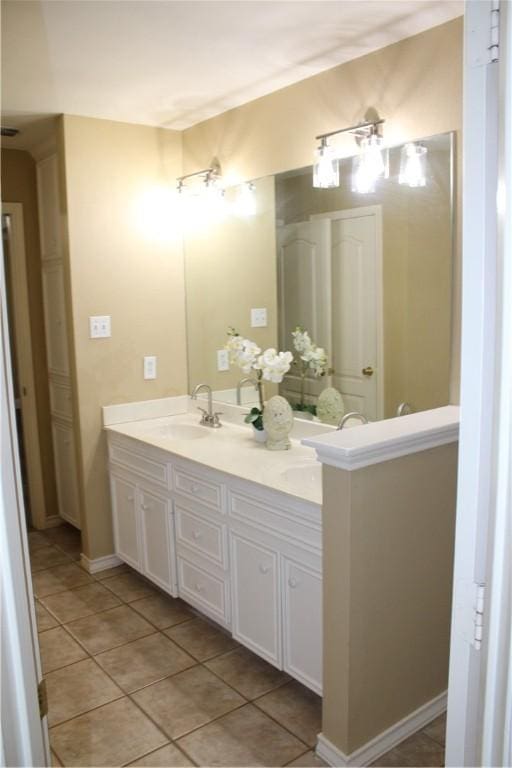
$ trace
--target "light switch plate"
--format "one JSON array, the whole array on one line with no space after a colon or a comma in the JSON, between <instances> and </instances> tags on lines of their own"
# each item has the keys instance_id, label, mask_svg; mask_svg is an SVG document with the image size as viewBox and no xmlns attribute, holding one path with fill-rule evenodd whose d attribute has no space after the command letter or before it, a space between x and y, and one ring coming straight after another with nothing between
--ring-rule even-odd
<instances>
[{"instance_id":1,"label":"light switch plate","mask_svg":"<svg viewBox=\"0 0 512 768\"><path fill-rule=\"evenodd\" d=\"M228 371L230 367L228 350L222 349L217 351L217 371Z\"/></svg>"},{"instance_id":2,"label":"light switch plate","mask_svg":"<svg viewBox=\"0 0 512 768\"><path fill-rule=\"evenodd\" d=\"M267 312L266 308L252 308L251 311L251 327L267 327Z\"/></svg>"},{"instance_id":3,"label":"light switch plate","mask_svg":"<svg viewBox=\"0 0 512 768\"><path fill-rule=\"evenodd\" d=\"M111 337L111 316L89 316L89 322L90 338L107 338Z\"/></svg>"},{"instance_id":4,"label":"light switch plate","mask_svg":"<svg viewBox=\"0 0 512 768\"><path fill-rule=\"evenodd\" d=\"M156 356L144 356L144 379L149 380L156 379L157 375L157 360Z\"/></svg>"}]
</instances>

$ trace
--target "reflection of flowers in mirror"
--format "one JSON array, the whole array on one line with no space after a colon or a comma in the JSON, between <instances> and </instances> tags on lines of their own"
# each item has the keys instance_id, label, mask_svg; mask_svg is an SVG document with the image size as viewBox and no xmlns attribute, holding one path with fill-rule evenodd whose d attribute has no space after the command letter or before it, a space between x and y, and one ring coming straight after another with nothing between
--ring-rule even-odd
<instances>
[{"instance_id":1,"label":"reflection of flowers in mirror","mask_svg":"<svg viewBox=\"0 0 512 768\"><path fill-rule=\"evenodd\" d=\"M325 351L322 347L318 347L312 340L307 330L298 325L292 333L294 347L297 353L294 358L294 364L299 370L299 374L301 378L300 401L298 410L304 410L305 406L305 378L309 372L315 377L324 376L328 369L328 364L327 355ZM314 406L308 406L308 410L314 413Z\"/></svg>"}]
</instances>

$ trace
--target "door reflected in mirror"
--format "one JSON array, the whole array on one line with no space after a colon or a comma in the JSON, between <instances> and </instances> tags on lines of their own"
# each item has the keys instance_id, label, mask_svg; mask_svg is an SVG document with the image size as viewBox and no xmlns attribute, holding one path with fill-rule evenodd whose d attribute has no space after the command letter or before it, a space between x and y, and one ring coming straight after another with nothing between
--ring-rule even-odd
<instances>
[{"instance_id":1,"label":"door reflected in mirror","mask_svg":"<svg viewBox=\"0 0 512 768\"><path fill-rule=\"evenodd\" d=\"M317 377L313 369L301 377L301 365L293 365L280 385L267 385L266 398L279 391L295 407L303 407L299 415L314 417L320 392L332 386L342 394L344 412L358 411L371 420L393 417L404 402L412 412L448 404L451 366L453 268L453 185L454 134L445 134L421 140L426 150L426 185L412 188L399 183L401 146L389 150L389 176L378 180L374 192L364 194L352 191L352 159L340 161L340 188L313 189L311 167L255 180L249 202L245 186L242 206L240 188L226 189L222 214L210 217L206 226L190 226L184 237L187 306L189 375L190 388L202 380L211 383L218 401L252 403L258 399L253 386L236 387L243 374L237 367L222 371L217 352L223 348L229 326L264 349L270 347L295 352L292 334L298 326L306 329L313 343L327 352L327 373ZM251 326L252 310L266 308L266 326Z\"/></svg>"}]
</instances>

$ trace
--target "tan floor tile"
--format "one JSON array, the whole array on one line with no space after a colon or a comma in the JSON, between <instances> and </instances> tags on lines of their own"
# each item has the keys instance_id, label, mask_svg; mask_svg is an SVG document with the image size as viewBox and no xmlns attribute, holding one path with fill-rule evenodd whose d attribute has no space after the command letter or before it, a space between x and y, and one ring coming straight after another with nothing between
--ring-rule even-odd
<instances>
[{"instance_id":1,"label":"tan floor tile","mask_svg":"<svg viewBox=\"0 0 512 768\"><path fill-rule=\"evenodd\" d=\"M49 708L48 723L52 726L114 700L122 697L123 693L98 666L92 659L87 659L50 673L45 676L47 688Z\"/></svg>"},{"instance_id":2,"label":"tan floor tile","mask_svg":"<svg viewBox=\"0 0 512 768\"><path fill-rule=\"evenodd\" d=\"M59 760L55 753L54 753L52 749L50 753L51 759L51 764L52 768L61 768L62 764Z\"/></svg>"},{"instance_id":3,"label":"tan floor tile","mask_svg":"<svg viewBox=\"0 0 512 768\"><path fill-rule=\"evenodd\" d=\"M60 549L74 559L80 558L81 548L81 536L80 531L68 524L64 524L53 528L45 530L45 536L52 544Z\"/></svg>"},{"instance_id":4,"label":"tan floor tile","mask_svg":"<svg viewBox=\"0 0 512 768\"><path fill-rule=\"evenodd\" d=\"M302 754L305 745L252 705L247 705L195 731L179 740L177 745L184 749L198 765L210 766L282 766Z\"/></svg>"},{"instance_id":5,"label":"tan floor tile","mask_svg":"<svg viewBox=\"0 0 512 768\"><path fill-rule=\"evenodd\" d=\"M103 581L104 585L124 601L128 602L157 594L156 590L145 580L136 573L132 571Z\"/></svg>"},{"instance_id":6,"label":"tan floor tile","mask_svg":"<svg viewBox=\"0 0 512 768\"><path fill-rule=\"evenodd\" d=\"M289 766L295 766L298 768L310 768L323 767L329 765L321 760L314 752L310 750L303 755L298 758L287 764Z\"/></svg>"},{"instance_id":7,"label":"tan floor tile","mask_svg":"<svg viewBox=\"0 0 512 768\"><path fill-rule=\"evenodd\" d=\"M205 665L248 699L253 699L271 691L291 679L288 675L278 670L243 646L226 654L206 662Z\"/></svg>"},{"instance_id":8,"label":"tan floor tile","mask_svg":"<svg viewBox=\"0 0 512 768\"><path fill-rule=\"evenodd\" d=\"M229 636L201 619L197 618L166 630L164 632L193 656L200 661L204 661L226 652L238 646L238 643Z\"/></svg>"},{"instance_id":9,"label":"tan floor tile","mask_svg":"<svg viewBox=\"0 0 512 768\"><path fill-rule=\"evenodd\" d=\"M438 717L423 729L423 733L428 736L439 744L443 746L445 745L446 726L446 713Z\"/></svg>"},{"instance_id":10,"label":"tan floor tile","mask_svg":"<svg viewBox=\"0 0 512 768\"><path fill-rule=\"evenodd\" d=\"M52 567L70 562L69 558L65 553L53 546L48 545L48 546L38 548L30 554L30 558L32 574Z\"/></svg>"},{"instance_id":11,"label":"tan floor tile","mask_svg":"<svg viewBox=\"0 0 512 768\"><path fill-rule=\"evenodd\" d=\"M30 553L41 547L46 547L50 544L48 540L40 531L28 531L28 541L29 549Z\"/></svg>"},{"instance_id":12,"label":"tan floor tile","mask_svg":"<svg viewBox=\"0 0 512 768\"><path fill-rule=\"evenodd\" d=\"M148 687L134 694L133 698L170 737L174 739L228 712L244 703L244 699L202 666L198 666Z\"/></svg>"},{"instance_id":13,"label":"tan floor tile","mask_svg":"<svg viewBox=\"0 0 512 768\"><path fill-rule=\"evenodd\" d=\"M55 727L51 730L51 740L54 748L64 765L69 766L121 766L166 744L168 740L144 714L126 697L108 704Z\"/></svg>"},{"instance_id":14,"label":"tan floor tile","mask_svg":"<svg viewBox=\"0 0 512 768\"><path fill-rule=\"evenodd\" d=\"M154 627L147 622L128 606L123 605L118 607L74 621L66 625L69 630L93 655L124 644L155 632Z\"/></svg>"},{"instance_id":15,"label":"tan floor tile","mask_svg":"<svg viewBox=\"0 0 512 768\"><path fill-rule=\"evenodd\" d=\"M41 601L46 608L53 613L62 624L120 605L119 599L108 590L98 583L93 583L88 585L45 597Z\"/></svg>"},{"instance_id":16,"label":"tan floor tile","mask_svg":"<svg viewBox=\"0 0 512 768\"><path fill-rule=\"evenodd\" d=\"M42 632L46 630L57 626L58 624L57 620L50 614L38 600L35 601L36 616L38 631Z\"/></svg>"},{"instance_id":17,"label":"tan floor tile","mask_svg":"<svg viewBox=\"0 0 512 768\"><path fill-rule=\"evenodd\" d=\"M176 746L169 744L129 764L129 766L137 766L147 768L187 768L194 765Z\"/></svg>"},{"instance_id":18,"label":"tan floor tile","mask_svg":"<svg viewBox=\"0 0 512 768\"><path fill-rule=\"evenodd\" d=\"M321 730L321 714L322 698L296 681L293 681L285 685L255 701L256 705L305 742L310 746L316 746L318 734Z\"/></svg>"},{"instance_id":19,"label":"tan floor tile","mask_svg":"<svg viewBox=\"0 0 512 768\"><path fill-rule=\"evenodd\" d=\"M444 765L444 749L427 736L420 733L416 733L375 761L372 766L392 767L400 766L404 768L410 767L419 768L434 768Z\"/></svg>"},{"instance_id":20,"label":"tan floor tile","mask_svg":"<svg viewBox=\"0 0 512 768\"><path fill-rule=\"evenodd\" d=\"M33 586L35 595L40 598L93 582L93 579L84 570L74 563L70 562L66 564L33 574Z\"/></svg>"},{"instance_id":21,"label":"tan floor tile","mask_svg":"<svg viewBox=\"0 0 512 768\"><path fill-rule=\"evenodd\" d=\"M160 633L157 633L98 655L95 659L115 681L127 692L132 692L152 683L196 665L197 661L187 654L177 645Z\"/></svg>"},{"instance_id":22,"label":"tan floor tile","mask_svg":"<svg viewBox=\"0 0 512 768\"><path fill-rule=\"evenodd\" d=\"M42 669L44 674L54 670L81 660L87 657L86 652L69 635L62 627L59 627L39 633L39 645L41 657Z\"/></svg>"},{"instance_id":23,"label":"tan floor tile","mask_svg":"<svg viewBox=\"0 0 512 768\"><path fill-rule=\"evenodd\" d=\"M168 628L193 617L194 615L188 608L185 603L178 599L162 595L155 595L155 596L144 598L131 603L131 607L160 629Z\"/></svg>"},{"instance_id":24,"label":"tan floor tile","mask_svg":"<svg viewBox=\"0 0 512 768\"><path fill-rule=\"evenodd\" d=\"M126 573L130 572L129 567L124 563L117 566L105 569L94 573L94 578L101 581Z\"/></svg>"}]
</instances>

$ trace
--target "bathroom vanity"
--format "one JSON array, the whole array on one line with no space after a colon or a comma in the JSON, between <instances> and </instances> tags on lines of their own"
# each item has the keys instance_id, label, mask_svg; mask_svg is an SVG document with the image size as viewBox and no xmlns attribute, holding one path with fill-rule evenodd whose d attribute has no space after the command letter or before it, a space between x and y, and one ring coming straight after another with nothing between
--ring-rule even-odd
<instances>
[{"instance_id":1,"label":"bathroom vanity","mask_svg":"<svg viewBox=\"0 0 512 768\"><path fill-rule=\"evenodd\" d=\"M146 418L114 415L118 406L103 409L108 436L109 466L116 555L174 597L178 596L230 632L236 640L318 693L322 693L322 555L321 532L321 466L316 460L314 451L293 440L292 450L271 453L253 439L250 429L241 424L241 409L226 407L230 412L221 429L201 427L195 407L190 414L188 398L173 398L183 412L156 418ZM311 425L310 430L325 432L325 426Z\"/></svg>"}]
</instances>

